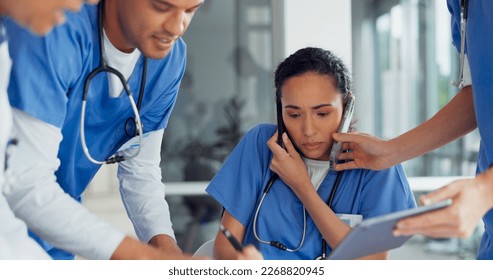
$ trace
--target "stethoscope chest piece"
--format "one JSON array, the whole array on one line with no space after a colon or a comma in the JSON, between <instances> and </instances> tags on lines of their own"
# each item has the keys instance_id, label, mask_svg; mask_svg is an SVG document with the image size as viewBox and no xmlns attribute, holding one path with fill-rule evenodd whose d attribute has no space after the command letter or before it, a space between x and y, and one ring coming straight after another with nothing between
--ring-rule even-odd
<instances>
[{"instance_id":1,"label":"stethoscope chest piece","mask_svg":"<svg viewBox=\"0 0 493 280\"><path fill-rule=\"evenodd\" d=\"M125 122L125 132L127 136L133 138L131 137L137 136L139 135L139 131L137 128L137 126L136 121L134 117L129 117ZM143 130L143 125L141 125L141 126Z\"/></svg>"}]
</instances>

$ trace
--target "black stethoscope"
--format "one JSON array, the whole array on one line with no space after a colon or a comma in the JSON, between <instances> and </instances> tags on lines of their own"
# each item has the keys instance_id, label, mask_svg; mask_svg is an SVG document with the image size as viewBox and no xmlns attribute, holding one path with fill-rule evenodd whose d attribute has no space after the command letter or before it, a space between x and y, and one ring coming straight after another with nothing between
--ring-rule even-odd
<instances>
[{"instance_id":1,"label":"black stethoscope","mask_svg":"<svg viewBox=\"0 0 493 280\"><path fill-rule=\"evenodd\" d=\"M300 250L304 243L306 235L306 210L304 205L303 207L303 231L301 239L298 246L293 249L288 247L279 241L271 240L273 241L267 241L260 238L257 232L257 220L259 213L261 207L266 196L271 188L273 184L279 177L275 172L270 177L268 182L265 187L261 198L256 208L254 217L253 226L253 232L255 237L260 243L267 244L274 247L278 248L279 250L291 252L296 252ZM278 137L278 143L282 144L281 137L283 129L281 101L280 103L278 99L276 103L277 107ZM341 171L338 173L332 189L330 193L329 198L327 205L331 208L333 200L335 196L336 192L341 180L343 172ZM320 260L327 259L326 252L327 243L322 236L322 244L321 255L315 259Z\"/></svg>"},{"instance_id":2,"label":"black stethoscope","mask_svg":"<svg viewBox=\"0 0 493 280\"><path fill-rule=\"evenodd\" d=\"M457 87L462 88L464 85L464 80L463 73L464 75L465 45L466 29L467 25L468 13L468 6L469 0L460 0L461 16L460 28L461 30L461 45L460 60L460 64L459 77L457 81L453 81L452 84L453 85Z\"/></svg>"},{"instance_id":3,"label":"black stethoscope","mask_svg":"<svg viewBox=\"0 0 493 280\"><path fill-rule=\"evenodd\" d=\"M260 209L266 196L271 188L273 184L279 177L276 173L273 173L270 178L264 190L261 198L257 207L256 208L253 225L253 232L256 239L260 242L277 248L284 251L292 252L296 252L301 249L304 243L306 235L306 210L303 205L303 231L300 243L297 247L293 249L289 248L281 242L273 240L274 241L267 241L262 239L258 236L257 229L257 220ZM338 173L332 189L330 193L328 202L327 204L330 208L341 180L343 172L338 172ZM322 260L327 258L326 254L326 250L327 244L324 238L322 236L322 244L321 255L315 259L318 260Z\"/></svg>"},{"instance_id":4,"label":"black stethoscope","mask_svg":"<svg viewBox=\"0 0 493 280\"><path fill-rule=\"evenodd\" d=\"M83 151L88 160L96 164L110 164L120 162L130 158L134 158L140 153L143 136L143 125L142 125L139 113L143 99L147 73L147 57L144 57L142 75L138 103L136 105L131 93L128 83L122 73L106 64L103 56L104 52L103 29L104 1L101 1L98 8L98 22L99 42L100 62L99 66L89 73L85 80L84 86L80 124L81 142ZM86 144L84 124L85 124L85 116L87 97L90 83L95 76L104 72L116 75L121 82L124 90L129 99L134 115L134 117L129 117L125 123L125 131L128 137L138 136L138 145L135 153L127 157L117 154L103 161L99 161L95 159L90 155L89 150Z\"/></svg>"}]
</instances>

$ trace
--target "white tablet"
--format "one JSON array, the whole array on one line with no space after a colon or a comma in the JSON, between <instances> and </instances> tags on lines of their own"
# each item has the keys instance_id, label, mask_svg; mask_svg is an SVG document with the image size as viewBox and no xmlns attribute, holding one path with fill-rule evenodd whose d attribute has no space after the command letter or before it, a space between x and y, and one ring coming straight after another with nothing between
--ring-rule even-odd
<instances>
[{"instance_id":1,"label":"white tablet","mask_svg":"<svg viewBox=\"0 0 493 280\"><path fill-rule=\"evenodd\" d=\"M350 232L331 253L328 258L331 260L347 260L354 259L396 248L405 243L411 236L401 236L397 237L391 234L398 220L405 218L428 212L443 208L452 204L452 200L448 199L431 205L414 208L396 212L372 218L365 220L354 227Z\"/></svg>"}]
</instances>

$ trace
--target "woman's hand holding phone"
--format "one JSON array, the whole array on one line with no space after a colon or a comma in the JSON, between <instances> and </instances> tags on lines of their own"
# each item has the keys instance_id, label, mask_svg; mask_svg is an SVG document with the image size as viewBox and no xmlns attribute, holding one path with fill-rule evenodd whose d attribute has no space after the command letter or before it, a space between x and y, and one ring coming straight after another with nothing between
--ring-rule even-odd
<instances>
[{"instance_id":1,"label":"woman's hand holding phone","mask_svg":"<svg viewBox=\"0 0 493 280\"><path fill-rule=\"evenodd\" d=\"M306 186L311 186L311 184L305 163L287 135L287 133L283 133L282 138L285 148L280 146L277 141L277 132L268 140L267 145L273 153L273 157L271 161L270 169L278 175L286 184L292 188L295 193L299 193Z\"/></svg>"}]
</instances>

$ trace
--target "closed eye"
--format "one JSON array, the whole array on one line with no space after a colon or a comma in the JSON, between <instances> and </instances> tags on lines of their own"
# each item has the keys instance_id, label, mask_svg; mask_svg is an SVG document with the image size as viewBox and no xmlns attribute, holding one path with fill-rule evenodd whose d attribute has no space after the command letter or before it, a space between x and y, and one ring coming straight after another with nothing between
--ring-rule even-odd
<instances>
[{"instance_id":1,"label":"closed eye","mask_svg":"<svg viewBox=\"0 0 493 280\"><path fill-rule=\"evenodd\" d=\"M288 113L288 116L291 118L295 119L300 117L302 115L298 113Z\"/></svg>"},{"instance_id":2,"label":"closed eye","mask_svg":"<svg viewBox=\"0 0 493 280\"><path fill-rule=\"evenodd\" d=\"M157 11L161 12L165 12L169 11L172 7L171 5L164 2L157 1L159 2L154 2L154 7Z\"/></svg>"},{"instance_id":3,"label":"closed eye","mask_svg":"<svg viewBox=\"0 0 493 280\"><path fill-rule=\"evenodd\" d=\"M187 8L186 13L191 14L195 13L198 9L200 6L201 5L194 7L190 9L188 9Z\"/></svg>"}]
</instances>

